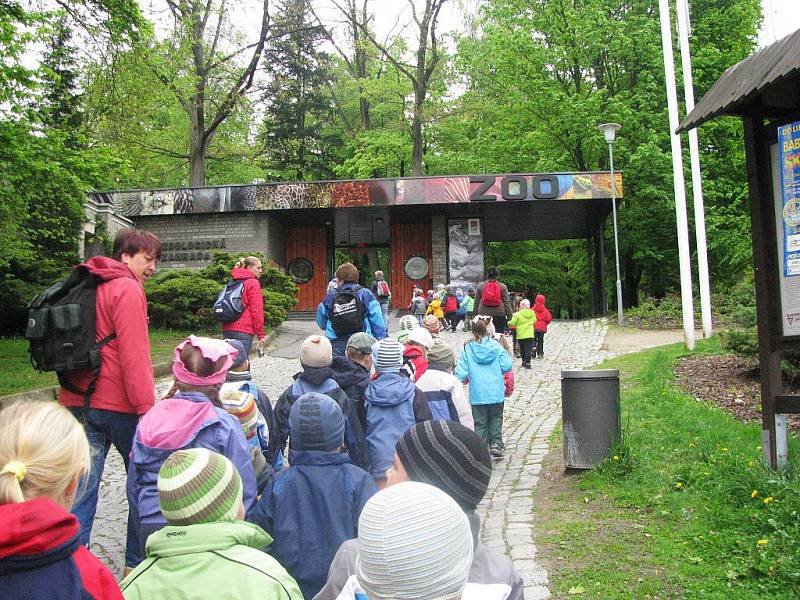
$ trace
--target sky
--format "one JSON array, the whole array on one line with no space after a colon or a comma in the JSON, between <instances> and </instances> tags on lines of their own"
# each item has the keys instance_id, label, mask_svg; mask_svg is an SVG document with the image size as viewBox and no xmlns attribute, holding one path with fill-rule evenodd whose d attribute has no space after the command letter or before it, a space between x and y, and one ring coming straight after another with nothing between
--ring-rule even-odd
<instances>
[{"instance_id":1,"label":"sky","mask_svg":"<svg viewBox=\"0 0 800 600\"><path fill-rule=\"evenodd\" d=\"M768 45L800 28L800 0L762 0L764 18L759 36L759 46L762 47Z\"/></svg>"}]
</instances>

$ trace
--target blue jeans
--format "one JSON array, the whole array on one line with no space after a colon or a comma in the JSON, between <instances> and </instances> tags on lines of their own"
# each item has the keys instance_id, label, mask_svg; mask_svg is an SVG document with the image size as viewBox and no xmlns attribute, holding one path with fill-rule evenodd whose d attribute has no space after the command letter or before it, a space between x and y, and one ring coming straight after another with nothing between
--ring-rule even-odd
<instances>
[{"instance_id":1,"label":"blue jeans","mask_svg":"<svg viewBox=\"0 0 800 600\"><path fill-rule=\"evenodd\" d=\"M332 350L333 356L345 356L347 343L349 341L350 335L343 334L335 339L330 339Z\"/></svg>"},{"instance_id":2,"label":"blue jeans","mask_svg":"<svg viewBox=\"0 0 800 600\"><path fill-rule=\"evenodd\" d=\"M245 349L247 355L249 356L251 350L253 339L253 335L243 332L230 330L228 331L224 331L223 335L225 339L234 339L240 341L243 345Z\"/></svg>"},{"instance_id":3,"label":"blue jeans","mask_svg":"<svg viewBox=\"0 0 800 600\"><path fill-rule=\"evenodd\" d=\"M72 512L77 518L81 527L81 543L88 548L98 501L98 493L107 454L113 444L123 459L126 472L129 464L129 458L136 429L139 419L139 415L90 408L85 428L91 454L91 466L89 474L81 481L78 488L80 492L72 508ZM136 526L130 510L127 525L126 566L136 566L143 558L140 552L140 546ZM80 422L83 418L83 407L67 407Z\"/></svg>"},{"instance_id":4,"label":"blue jeans","mask_svg":"<svg viewBox=\"0 0 800 600\"><path fill-rule=\"evenodd\" d=\"M388 315L388 311L389 301L388 299L384 300L379 300L379 302L383 317L385 326L387 331L389 327Z\"/></svg>"}]
</instances>

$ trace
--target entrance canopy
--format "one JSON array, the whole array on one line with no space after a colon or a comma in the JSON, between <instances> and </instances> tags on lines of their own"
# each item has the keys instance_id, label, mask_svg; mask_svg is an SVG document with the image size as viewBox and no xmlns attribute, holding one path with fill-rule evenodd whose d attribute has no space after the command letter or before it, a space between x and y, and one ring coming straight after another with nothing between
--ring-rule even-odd
<instances>
[{"instance_id":1,"label":"entrance canopy","mask_svg":"<svg viewBox=\"0 0 800 600\"><path fill-rule=\"evenodd\" d=\"M514 174L403 178L239 185L193 188L99 192L90 195L97 202L112 205L116 213L129 217L251 211L287 212L279 217L287 222L333 222L333 209L379 209L394 222L413 220L435 214L464 218L482 218L485 241L511 241L515 240L588 238L595 234L610 212L611 178L609 172L584 172L586 173ZM622 173L615 173L616 197L622 198Z\"/></svg>"}]
</instances>

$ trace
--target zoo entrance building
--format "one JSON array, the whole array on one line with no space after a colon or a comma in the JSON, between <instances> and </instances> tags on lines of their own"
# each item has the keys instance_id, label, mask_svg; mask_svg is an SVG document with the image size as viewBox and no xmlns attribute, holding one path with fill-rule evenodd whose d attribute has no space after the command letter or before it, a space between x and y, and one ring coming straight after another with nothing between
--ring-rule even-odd
<instances>
[{"instance_id":1,"label":"zoo entrance building","mask_svg":"<svg viewBox=\"0 0 800 600\"><path fill-rule=\"evenodd\" d=\"M110 234L129 224L154 232L163 242L162 268L202 268L208 263L215 248L236 254L258 251L285 269L300 287L295 312L315 311L339 262L347 259L357 265L366 286L377 268L385 271L392 289L394 308L406 308L415 285L430 290L436 283L452 283L466 287L484 280L486 243L494 241L585 239L588 256L589 305L593 314L605 313L603 227L611 211L611 175L607 172L449 176L219 186L215 187L99 192L90 194L86 207L90 232L96 222L104 220ZM615 173L616 199L622 198L622 173Z\"/></svg>"}]
</instances>

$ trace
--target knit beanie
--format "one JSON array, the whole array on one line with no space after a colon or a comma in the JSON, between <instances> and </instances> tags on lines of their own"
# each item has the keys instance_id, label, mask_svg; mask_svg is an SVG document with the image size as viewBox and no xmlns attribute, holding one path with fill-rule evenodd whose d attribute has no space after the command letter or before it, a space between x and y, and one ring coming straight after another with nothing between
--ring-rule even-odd
<instances>
[{"instance_id":1,"label":"knit beanie","mask_svg":"<svg viewBox=\"0 0 800 600\"><path fill-rule=\"evenodd\" d=\"M401 331L406 330L410 330L414 329L418 327L418 321L415 316L409 315L405 315L399 319L399 327Z\"/></svg>"},{"instance_id":2,"label":"knit beanie","mask_svg":"<svg viewBox=\"0 0 800 600\"><path fill-rule=\"evenodd\" d=\"M529 309L530 307L530 300L526 299L524 299L520 301L520 307L524 309Z\"/></svg>"},{"instance_id":3,"label":"knit beanie","mask_svg":"<svg viewBox=\"0 0 800 600\"><path fill-rule=\"evenodd\" d=\"M357 580L370 600L393 600L447 598L460 598L467 581L473 558L473 541L467 517L454 501L442 491L426 484L415 482L404 482L386 488L370 498L361 513L358 526L358 555L356 559L355 572Z\"/></svg>"},{"instance_id":4,"label":"knit beanie","mask_svg":"<svg viewBox=\"0 0 800 600\"><path fill-rule=\"evenodd\" d=\"M239 420L246 438L249 440L256 434L256 429L258 422L258 409L253 395L246 391L222 388L220 395L220 400L225 410Z\"/></svg>"},{"instance_id":5,"label":"knit beanie","mask_svg":"<svg viewBox=\"0 0 800 600\"><path fill-rule=\"evenodd\" d=\"M234 339L227 339L227 337L224 341L233 348L237 350L237 355L235 356L231 366L232 369L236 369L240 367L248 358L247 353L241 341Z\"/></svg>"},{"instance_id":6,"label":"knit beanie","mask_svg":"<svg viewBox=\"0 0 800 600\"><path fill-rule=\"evenodd\" d=\"M330 365L332 361L332 347L330 342L325 336L315 335L311 335L305 339L301 346L300 353L300 361L303 366L308 367L326 367Z\"/></svg>"},{"instance_id":7,"label":"knit beanie","mask_svg":"<svg viewBox=\"0 0 800 600\"><path fill-rule=\"evenodd\" d=\"M424 328L416 328L411 331L408 336L407 341L416 343L428 349L433 345L433 339L429 331Z\"/></svg>"},{"instance_id":8,"label":"knit beanie","mask_svg":"<svg viewBox=\"0 0 800 600\"><path fill-rule=\"evenodd\" d=\"M326 395L314 392L308 392L297 399L292 406L289 418L289 427L292 449L296 451L333 451L343 446L345 425L342 411L336 402Z\"/></svg>"},{"instance_id":9,"label":"knit beanie","mask_svg":"<svg viewBox=\"0 0 800 600\"><path fill-rule=\"evenodd\" d=\"M193 448L176 451L168 457L160 469L157 484L160 508L163 515L170 525L180 526L221 521L235 521L242 505L243 489L240 475L229 459L224 456L203 448Z\"/></svg>"},{"instance_id":10,"label":"knit beanie","mask_svg":"<svg viewBox=\"0 0 800 600\"><path fill-rule=\"evenodd\" d=\"M457 422L437 420L423 422L415 425L404 433L396 445L396 452L410 478L414 481L428 483L442 490L455 500L464 511L474 510L487 491L492 471L492 463L486 444L478 434Z\"/></svg>"},{"instance_id":11,"label":"knit beanie","mask_svg":"<svg viewBox=\"0 0 800 600\"><path fill-rule=\"evenodd\" d=\"M403 363L403 345L392 337L386 337L375 344L372 351L373 363L376 372L380 373L392 371L399 371Z\"/></svg>"},{"instance_id":12,"label":"knit beanie","mask_svg":"<svg viewBox=\"0 0 800 600\"><path fill-rule=\"evenodd\" d=\"M430 314L424 317L423 322L423 327L433 334L438 334L440 330L440 322L434 315Z\"/></svg>"},{"instance_id":13,"label":"knit beanie","mask_svg":"<svg viewBox=\"0 0 800 600\"><path fill-rule=\"evenodd\" d=\"M429 350L428 355L429 368L436 370L446 371L454 367L455 361L455 354L452 348L440 338L436 338Z\"/></svg>"}]
</instances>

